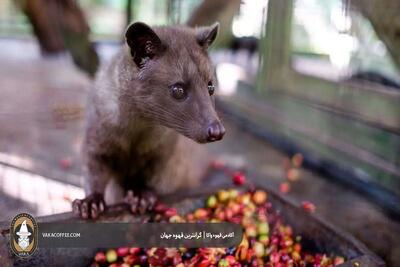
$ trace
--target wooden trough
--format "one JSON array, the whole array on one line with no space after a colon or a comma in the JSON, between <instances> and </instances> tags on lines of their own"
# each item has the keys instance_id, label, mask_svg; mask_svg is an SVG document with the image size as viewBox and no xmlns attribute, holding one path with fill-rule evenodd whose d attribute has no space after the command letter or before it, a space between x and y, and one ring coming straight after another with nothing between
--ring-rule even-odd
<instances>
[{"instance_id":1,"label":"wooden trough","mask_svg":"<svg viewBox=\"0 0 400 267\"><path fill-rule=\"evenodd\" d=\"M346 262L339 266L346 267L382 267L386 264L365 246L351 235L337 228L321 218L317 215L305 212L298 204L294 203L285 196L270 188L263 186L257 186L257 188L261 188L269 193L269 200L272 204L275 210L279 211L285 222L291 225L295 233L302 236L303 243L305 250L313 252L324 252L330 254L340 255L346 257ZM60 248L50 249L40 248L40 244L34 255L26 259L21 259L14 256L9 248L9 235L5 233L9 225L4 223L0 227L3 233L0 237L0 266L89 266L93 259L96 249L72 249ZM216 192L218 189L232 187L232 185L224 183L226 180L221 173L215 172L210 177L209 181L200 189L189 192L180 192L165 198L163 201L175 207L181 212L185 212L194 209L202 204L206 196ZM122 205L117 205L109 208L106 214L103 215L97 220L111 222L121 221L128 222L138 222L149 216L133 216ZM81 220L74 217L72 213L65 213L37 218L37 222L77 222Z\"/></svg>"}]
</instances>

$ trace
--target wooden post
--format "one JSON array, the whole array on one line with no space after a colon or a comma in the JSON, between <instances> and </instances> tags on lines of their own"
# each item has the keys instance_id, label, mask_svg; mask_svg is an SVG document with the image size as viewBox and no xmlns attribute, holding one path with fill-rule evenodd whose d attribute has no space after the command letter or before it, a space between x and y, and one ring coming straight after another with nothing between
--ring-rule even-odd
<instances>
[{"instance_id":1,"label":"wooden post","mask_svg":"<svg viewBox=\"0 0 400 267\"><path fill-rule=\"evenodd\" d=\"M126 26L127 26L131 23L133 18L132 13L132 6L133 0L127 0L126 11Z\"/></svg>"},{"instance_id":2,"label":"wooden post","mask_svg":"<svg viewBox=\"0 0 400 267\"><path fill-rule=\"evenodd\" d=\"M268 6L268 13L265 28L265 34L261 41L262 46L259 50L263 57L262 60L263 64L259 72L258 89L262 88L277 87L282 86L282 81L281 77L285 74L286 70L291 68L291 40L292 24L293 0L270 0Z\"/></svg>"}]
</instances>

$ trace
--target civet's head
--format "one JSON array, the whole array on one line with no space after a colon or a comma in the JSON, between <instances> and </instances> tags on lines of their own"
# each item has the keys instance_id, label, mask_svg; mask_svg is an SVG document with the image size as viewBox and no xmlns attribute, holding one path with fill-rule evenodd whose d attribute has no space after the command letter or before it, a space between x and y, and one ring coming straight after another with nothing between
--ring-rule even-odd
<instances>
[{"instance_id":1,"label":"civet's head","mask_svg":"<svg viewBox=\"0 0 400 267\"><path fill-rule=\"evenodd\" d=\"M133 100L146 104L142 111L148 118L167 127L173 128L180 133L200 143L210 142L222 139L225 129L216 113L214 95L216 88L216 79L214 69L207 52L208 47L215 41L219 27L218 23L208 27L203 27L194 29L182 26L162 27L156 27L152 28L141 22L130 24L126 32L126 42L130 49L132 59L138 69L138 78L141 84L140 88L136 94Z\"/></svg>"}]
</instances>

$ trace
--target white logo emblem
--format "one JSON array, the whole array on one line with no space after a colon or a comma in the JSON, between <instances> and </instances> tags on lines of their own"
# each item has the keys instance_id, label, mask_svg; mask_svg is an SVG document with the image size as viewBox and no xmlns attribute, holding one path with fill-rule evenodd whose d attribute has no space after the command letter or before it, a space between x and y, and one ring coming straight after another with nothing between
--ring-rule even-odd
<instances>
[{"instance_id":1,"label":"white logo emblem","mask_svg":"<svg viewBox=\"0 0 400 267\"><path fill-rule=\"evenodd\" d=\"M18 241L18 245L22 248L20 249L25 250L29 245L29 237L31 234L28 230L26 222L26 220L24 220L19 231L16 234L19 236Z\"/></svg>"}]
</instances>

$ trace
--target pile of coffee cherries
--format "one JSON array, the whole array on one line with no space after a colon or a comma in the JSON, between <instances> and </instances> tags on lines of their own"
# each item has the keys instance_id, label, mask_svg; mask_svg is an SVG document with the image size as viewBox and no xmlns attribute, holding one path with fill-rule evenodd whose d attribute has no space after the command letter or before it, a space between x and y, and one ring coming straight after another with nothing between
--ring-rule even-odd
<instances>
[{"instance_id":1,"label":"pile of coffee cherries","mask_svg":"<svg viewBox=\"0 0 400 267\"><path fill-rule=\"evenodd\" d=\"M273 267L288 266L301 266L330 267L344 263L344 258L339 256L333 257L323 254L314 254L303 251L300 236L295 236L291 227L283 223L281 217L272 208L271 204L268 200L268 194L264 191L260 190L241 192L235 189L222 190L207 198L205 206L185 215L179 215L176 209L168 207L162 204L158 204L155 209L154 221L175 223L184 222L219 222L226 221L240 224L244 230L243 240L237 247L223 248L200 248L196 249L176 248L158 248L144 249L135 247L112 249L104 252L100 251L96 255L92 266L110 266L114 267L143 266L176 266L180 267L191 266L204 267L208 266L223 267L256 266L269 266Z\"/></svg>"}]
</instances>

